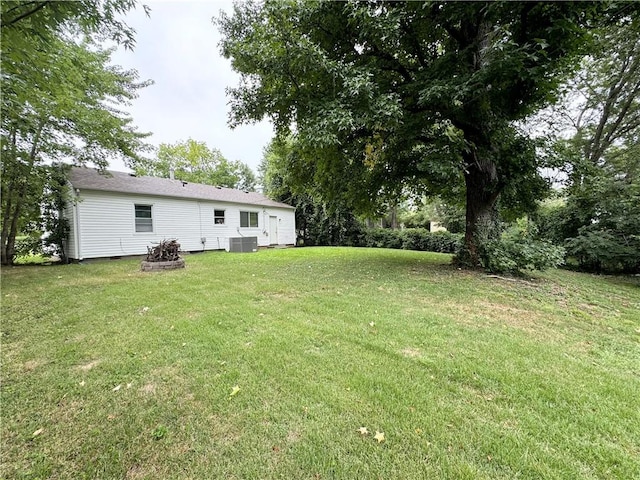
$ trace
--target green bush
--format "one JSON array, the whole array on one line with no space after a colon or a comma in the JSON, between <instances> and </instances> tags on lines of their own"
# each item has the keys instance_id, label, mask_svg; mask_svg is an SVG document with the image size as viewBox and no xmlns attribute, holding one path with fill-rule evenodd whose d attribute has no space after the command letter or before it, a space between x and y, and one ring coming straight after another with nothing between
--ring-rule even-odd
<instances>
[{"instance_id":1,"label":"green bush","mask_svg":"<svg viewBox=\"0 0 640 480\"><path fill-rule=\"evenodd\" d=\"M401 230L400 235L402 242L402 249L408 250L425 251L429 251L430 242L429 239L430 232L424 228L408 228L410 229Z\"/></svg>"},{"instance_id":2,"label":"green bush","mask_svg":"<svg viewBox=\"0 0 640 480\"><path fill-rule=\"evenodd\" d=\"M581 269L596 272L617 272L640 273L640 235L621 235L609 230L599 229L595 226L580 228L578 236L568 239L565 243L567 254L575 259Z\"/></svg>"},{"instance_id":3,"label":"green bush","mask_svg":"<svg viewBox=\"0 0 640 480\"><path fill-rule=\"evenodd\" d=\"M43 253L43 243L41 239L41 232L33 232L28 235L23 237L19 237L16 239L15 250L17 257L39 255Z\"/></svg>"},{"instance_id":4,"label":"green bush","mask_svg":"<svg viewBox=\"0 0 640 480\"><path fill-rule=\"evenodd\" d=\"M525 219L520 219L517 223L506 230L499 239L486 242L481 249L481 258L482 266L488 271L494 273L508 273L515 274L525 270L543 270L556 267L564 263L565 250L546 241L536 239L537 229L534 224Z\"/></svg>"},{"instance_id":5,"label":"green bush","mask_svg":"<svg viewBox=\"0 0 640 480\"><path fill-rule=\"evenodd\" d=\"M399 230L386 229L382 228L377 228L373 229L370 229L365 232L362 242L363 242L363 246L377 248L387 248L398 249L402 248L402 241Z\"/></svg>"},{"instance_id":6,"label":"green bush","mask_svg":"<svg viewBox=\"0 0 640 480\"><path fill-rule=\"evenodd\" d=\"M455 234L448 232L438 232L432 233L423 228L396 230L377 228L375 229L370 229L365 232L361 241L361 246L380 248L386 248L449 253L456 253L461 244L461 235Z\"/></svg>"}]
</instances>

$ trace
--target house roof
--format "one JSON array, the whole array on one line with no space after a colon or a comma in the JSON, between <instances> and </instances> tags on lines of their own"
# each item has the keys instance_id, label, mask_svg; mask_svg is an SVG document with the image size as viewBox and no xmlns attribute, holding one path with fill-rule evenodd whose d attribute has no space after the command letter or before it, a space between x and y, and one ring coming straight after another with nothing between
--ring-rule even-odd
<instances>
[{"instance_id":1,"label":"house roof","mask_svg":"<svg viewBox=\"0 0 640 480\"><path fill-rule=\"evenodd\" d=\"M274 207L294 209L292 206L271 200L261 193L253 192L245 192L240 190L155 177L143 176L137 176L125 172L109 171L100 172L96 169L84 167L72 167L69 176L69 180L74 189L102 191L181 198L245 204L266 207Z\"/></svg>"}]
</instances>

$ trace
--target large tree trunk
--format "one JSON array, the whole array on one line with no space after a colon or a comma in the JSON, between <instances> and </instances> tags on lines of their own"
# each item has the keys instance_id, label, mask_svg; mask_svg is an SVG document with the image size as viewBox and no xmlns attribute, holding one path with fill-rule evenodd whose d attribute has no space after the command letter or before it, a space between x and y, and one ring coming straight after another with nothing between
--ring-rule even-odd
<instances>
[{"instance_id":1,"label":"large tree trunk","mask_svg":"<svg viewBox=\"0 0 640 480\"><path fill-rule=\"evenodd\" d=\"M481 260L482 248L487 241L495 238L499 235L497 205L497 201L500 193L498 178L495 164L488 158L480 159L475 151L470 153L465 174L466 196L466 227L463 247L457 259L458 263L466 267L476 268L482 266Z\"/></svg>"}]
</instances>

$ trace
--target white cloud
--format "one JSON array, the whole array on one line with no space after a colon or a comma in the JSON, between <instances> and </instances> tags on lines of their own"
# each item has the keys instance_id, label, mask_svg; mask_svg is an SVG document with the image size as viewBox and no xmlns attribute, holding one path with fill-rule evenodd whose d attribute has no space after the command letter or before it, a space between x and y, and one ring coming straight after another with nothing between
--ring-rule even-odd
<instances>
[{"instance_id":1,"label":"white cloud","mask_svg":"<svg viewBox=\"0 0 640 480\"><path fill-rule=\"evenodd\" d=\"M146 17L142 9L129 12L125 21L136 30L136 48L132 51L119 50L113 54L113 63L138 70L142 80L153 79L155 84L140 91L140 96L128 110L139 130L153 133L149 140L151 144L173 143L190 137L207 143L210 147L219 149L229 160L241 160L256 170L262 156L262 151L273 135L272 127L268 121L253 125L242 126L232 130L227 126L228 108L225 88L237 85L239 77L231 68L230 63L219 54L220 35L212 21L222 9L231 13L232 3L227 1L201 2L145 2L151 9L150 17ZM110 167L116 170L123 170L124 166L115 162Z\"/></svg>"}]
</instances>

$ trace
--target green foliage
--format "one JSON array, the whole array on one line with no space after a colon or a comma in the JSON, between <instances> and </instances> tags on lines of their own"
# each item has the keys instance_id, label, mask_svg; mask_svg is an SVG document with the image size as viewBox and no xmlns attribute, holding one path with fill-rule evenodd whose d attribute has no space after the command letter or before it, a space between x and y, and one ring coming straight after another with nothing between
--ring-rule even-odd
<instances>
[{"instance_id":1,"label":"green foliage","mask_svg":"<svg viewBox=\"0 0 640 480\"><path fill-rule=\"evenodd\" d=\"M172 168L176 179L203 184L213 185L249 191L254 191L256 184L256 176L248 165L240 161L228 161L219 150L207 146L205 142L197 141L190 138L185 141L181 141L174 144L160 144L154 159L141 159L135 162L133 167L136 174L169 178Z\"/></svg>"},{"instance_id":2,"label":"green foliage","mask_svg":"<svg viewBox=\"0 0 640 480\"><path fill-rule=\"evenodd\" d=\"M446 232L430 232L426 229L422 228L410 228L399 230L376 228L374 229L368 229L364 232L359 244L359 246L367 247L399 249L445 253L456 253L462 247L462 235Z\"/></svg>"},{"instance_id":3,"label":"green foliage","mask_svg":"<svg viewBox=\"0 0 640 480\"><path fill-rule=\"evenodd\" d=\"M365 247L380 248L401 249L403 245L403 241L400 230L396 230L383 228L375 228L366 230L364 237L362 238L361 245Z\"/></svg>"},{"instance_id":4,"label":"green foliage","mask_svg":"<svg viewBox=\"0 0 640 480\"><path fill-rule=\"evenodd\" d=\"M280 136L294 136L288 185L311 186L325 201L346 204L364 214L378 210L381 203L394 203L407 191L414 194L441 195L447 202L467 198L467 248L472 263L478 262L478 247L490 223L486 222L504 192L501 206L520 212L531 208L546 186L539 176L535 145L513 125L552 100L562 76L573 69L580 55L589 51L589 29L610 13L608 3L579 4L567 2L298 2L267 1L236 3L232 17L223 13L217 22L223 36L221 51L241 77L239 87L230 89L232 125L271 118Z\"/></svg>"},{"instance_id":5,"label":"green foliage","mask_svg":"<svg viewBox=\"0 0 640 480\"><path fill-rule=\"evenodd\" d=\"M162 439L166 437L168 433L168 430L166 426L162 425L159 425L152 431L151 435L153 439L157 441Z\"/></svg>"},{"instance_id":6,"label":"green foliage","mask_svg":"<svg viewBox=\"0 0 640 480\"><path fill-rule=\"evenodd\" d=\"M436 213L436 217L441 225L449 231L453 233L464 233L466 225L465 214L464 208L457 205L443 202L437 202L435 207Z\"/></svg>"},{"instance_id":7,"label":"green foliage","mask_svg":"<svg viewBox=\"0 0 640 480\"><path fill-rule=\"evenodd\" d=\"M543 270L556 267L564 263L564 249L546 241L537 239L537 227L527 219L520 219L503 233L500 238L486 242L481 253L482 265L488 272L517 274L525 270Z\"/></svg>"},{"instance_id":8,"label":"green foliage","mask_svg":"<svg viewBox=\"0 0 640 480\"><path fill-rule=\"evenodd\" d=\"M0 3L1 25L4 37L5 30L15 32L17 36L24 38L36 35L41 37L68 32L75 34L94 36L98 39L109 39L128 48L133 48L135 41L135 30L119 18L130 10L135 9L139 4L137 0L87 0L59 1L55 2L44 0L6 0ZM144 4L142 7L148 16L150 9Z\"/></svg>"},{"instance_id":9,"label":"green foliage","mask_svg":"<svg viewBox=\"0 0 640 480\"><path fill-rule=\"evenodd\" d=\"M434 217L434 215L425 208L420 208L414 211L404 212L400 215L399 222L402 225L407 228L424 228L428 229L430 224Z\"/></svg>"},{"instance_id":10,"label":"green foliage","mask_svg":"<svg viewBox=\"0 0 640 480\"><path fill-rule=\"evenodd\" d=\"M31 231L29 234L16 239L15 252L16 257L39 255L43 253L43 243L41 238L42 232L40 231Z\"/></svg>"},{"instance_id":11,"label":"green foliage","mask_svg":"<svg viewBox=\"0 0 640 480\"><path fill-rule=\"evenodd\" d=\"M630 272L638 272L640 268L640 241L638 233L640 229L640 163L636 147L627 147L618 149L610 155L606 156L602 165L592 169L579 186L574 184L564 192L561 198L541 204L535 218L542 236L558 245L565 245L568 255L576 261L579 268L590 271L607 272L625 271Z\"/></svg>"},{"instance_id":12,"label":"green foliage","mask_svg":"<svg viewBox=\"0 0 640 480\"><path fill-rule=\"evenodd\" d=\"M296 224L302 244L306 246L358 246L363 230L362 222L353 215L350 211L333 207L331 208L321 202L315 201L309 197L305 198L296 197Z\"/></svg>"},{"instance_id":13,"label":"green foliage","mask_svg":"<svg viewBox=\"0 0 640 480\"><path fill-rule=\"evenodd\" d=\"M330 202L324 201L308 189L295 184L291 182L292 159L297 154L289 137L284 139L274 139L265 149L264 154L260 167L261 182L266 195L275 200L284 202L296 207L295 215L296 219L297 236L302 245L309 246L349 246L358 245L363 232L362 222L356 217L348 206L337 201Z\"/></svg>"},{"instance_id":14,"label":"green foliage","mask_svg":"<svg viewBox=\"0 0 640 480\"><path fill-rule=\"evenodd\" d=\"M568 139L555 140L555 164L567 174L567 184L560 202L542 207L538 214L538 221L546 238L567 247L567 252L577 263L579 268L594 271L639 271L640 242L637 237L640 229L640 92L640 16L629 16L599 32L597 47L591 56L586 59L580 72L566 87L566 92L558 109L563 109L563 115L551 115L552 119L568 118L574 134Z\"/></svg>"},{"instance_id":15,"label":"green foliage","mask_svg":"<svg viewBox=\"0 0 640 480\"><path fill-rule=\"evenodd\" d=\"M640 234L623 235L618 232L597 227L586 226L581 228L577 237L567 239L565 243L567 254L578 262L579 267L587 271L602 272L617 272L640 273Z\"/></svg>"},{"instance_id":16,"label":"green foliage","mask_svg":"<svg viewBox=\"0 0 640 480\"><path fill-rule=\"evenodd\" d=\"M15 248L15 257L25 257L41 255L58 255L62 262L66 263L67 257L64 248L70 229L68 220L60 214L66 206L69 195L67 180L67 172L70 165L60 164L40 165L33 167L33 176L39 179L42 183L37 185L40 190L37 204L38 212L32 212L28 218L29 222L21 226L20 231L26 234L16 239Z\"/></svg>"},{"instance_id":17,"label":"green foliage","mask_svg":"<svg viewBox=\"0 0 640 480\"><path fill-rule=\"evenodd\" d=\"M421 229L406 229L401 231L402 244L402 248L406 250L412 250L425 251L456 254L462 246L462 235L451 232L442 231L440 232L431 232Z\"/></svg>"},{"instance_id":18,"label":"green foliage","mask_svg":"<svg viewBox=\"0 0 640 480\"><path fill-rule=\"evenodd\" d=\"M67 263L68 259L65 247L70 230L69 220L61 214L67 206L70 195L69 188L67 182L67 174L70 166L63 164L55 164L48 168L48 181L45 187L41 206L42 210L42 228L47 234L44 239L45 251L49 254L54 254L58 256L63 263Z\"/></svg>"}]
</instances>

